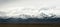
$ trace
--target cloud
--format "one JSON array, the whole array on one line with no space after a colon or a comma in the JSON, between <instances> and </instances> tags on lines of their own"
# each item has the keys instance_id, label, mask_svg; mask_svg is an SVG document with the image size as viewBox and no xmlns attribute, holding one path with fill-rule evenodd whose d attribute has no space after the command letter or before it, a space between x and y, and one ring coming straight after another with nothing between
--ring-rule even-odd
<instances>
[{"instance_id":1,"label":"cloud","mask_svg":"<svg viewBox=\"0 0 60 27\"><path fill-rule=\"evenodd\" d=\"M60 11L59 13L60 9L60 2L59 4L60 0L55 1L57 0L0 0L1 2L0 1L1 6L0 4L0 16L3 17L1 16L6 17L12 17L17 18L15 17L20 18L24 18L22 19L27 18L31 18L29 17L33 18L37 18L46 17L51 17L53 15L60 16ZM2 3L3 4L1 4L1 3Z\"/></svg>"}]
</instances>

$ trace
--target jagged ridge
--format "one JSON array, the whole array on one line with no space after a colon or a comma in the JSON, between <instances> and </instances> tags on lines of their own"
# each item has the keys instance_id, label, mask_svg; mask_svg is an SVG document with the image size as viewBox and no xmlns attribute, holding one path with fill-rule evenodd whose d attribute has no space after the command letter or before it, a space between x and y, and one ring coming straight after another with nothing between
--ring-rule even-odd
<instances>
[{"instance_id":1,"label":"jagged ridge","mask_svg":"<svg viewBox=\"0 0 60 27\"><path fill-rule=\"evenodd\" d=\"M41 19L33 18L35 19L31 18L27 19L17 18L19 19L12 18L8 18L10 19L0 19L0 23L60 23L60 18L53 18L45 19L47 18Z\"/></svg>"}]
</instances>

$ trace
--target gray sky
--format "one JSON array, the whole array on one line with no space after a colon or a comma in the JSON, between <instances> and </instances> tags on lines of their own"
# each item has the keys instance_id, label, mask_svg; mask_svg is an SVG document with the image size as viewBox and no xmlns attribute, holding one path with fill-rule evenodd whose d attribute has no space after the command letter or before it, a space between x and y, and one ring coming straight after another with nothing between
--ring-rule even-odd
<instances>
[{"instance_id":1,"label":"gray sky","mask_svg":"<svg viewBox=\"0 0 60 27\"><path fill-rule=\"evenodd\" d=\"M60 15L60 12L57 11L60 11L60 0L0 0L0 11L5 14L3 16L16 16L22 14L32 15L36 16L41 13L39 12L38 11L42 8L51 8L46 10L47 11L43 10L42 12L48 15L50 12L55 14ZM50 9L53 8L53 10ZM1 16L3 15L0 15Z\"/></svg>"},{"instance_id":2,"label":"gray sky","mask_svg":"<svg viewBox=\"0 0 60 27\"><path fill-rule=\"evenodd\" d=\"M60 5L60 3L59 5L60 0L1 0L1 3L5 5L5 7L9 7L7 6L12 7L25 7L32 8L36 8L47 7L58 6ZM3 7L4 7L4 6L3 5Z\"/></svg>"}]
</instances>

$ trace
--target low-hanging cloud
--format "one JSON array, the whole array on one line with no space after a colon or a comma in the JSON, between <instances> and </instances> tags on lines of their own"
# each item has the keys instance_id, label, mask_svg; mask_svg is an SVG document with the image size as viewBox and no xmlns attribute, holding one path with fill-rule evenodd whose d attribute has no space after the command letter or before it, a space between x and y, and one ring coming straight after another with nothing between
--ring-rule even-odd
<instances>
[{"instance_id":1,"label":"low-hanging cloud","mask_svg":"<svg viewBox=\"0 0 60 27\"><path fill-rule=\"evenodd\" d=\"M59 12L60 10L59 0L56 1L56 0L46 0L45 2L44 0L5 0L6 1L2 0L2 2L0 2L1 5L0 5L0 17L6 17L6 18L9 18L12 17L12 18L23 18L23 19L27 19L27 18L44 18L44 17L52 17L53 16L53 17L59 17L60 16L60 12ZM7 1L7 2L6 2Z\"/></svg>"}]
</instances>

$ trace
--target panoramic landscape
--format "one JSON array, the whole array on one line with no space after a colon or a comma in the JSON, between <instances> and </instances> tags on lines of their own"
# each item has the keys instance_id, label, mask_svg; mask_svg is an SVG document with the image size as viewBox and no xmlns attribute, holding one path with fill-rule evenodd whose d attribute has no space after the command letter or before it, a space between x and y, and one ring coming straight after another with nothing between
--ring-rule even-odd
<instances>
[{"instance_id":1,"label":"panoramic landscape","mask_svg":"<svg viewBox=\"0 0 60 27\"><path fill-rule=\"evenodd\" d=\"M45 23L47 23L45 24L50 23L60 23L60 2L59 4L60 0L0 0L0 23L18 23L16 24L21 23L26 23L24 24L28 23L32 24L30 23L42 23L40 24Z\"/></svg>"}]
</instances>

